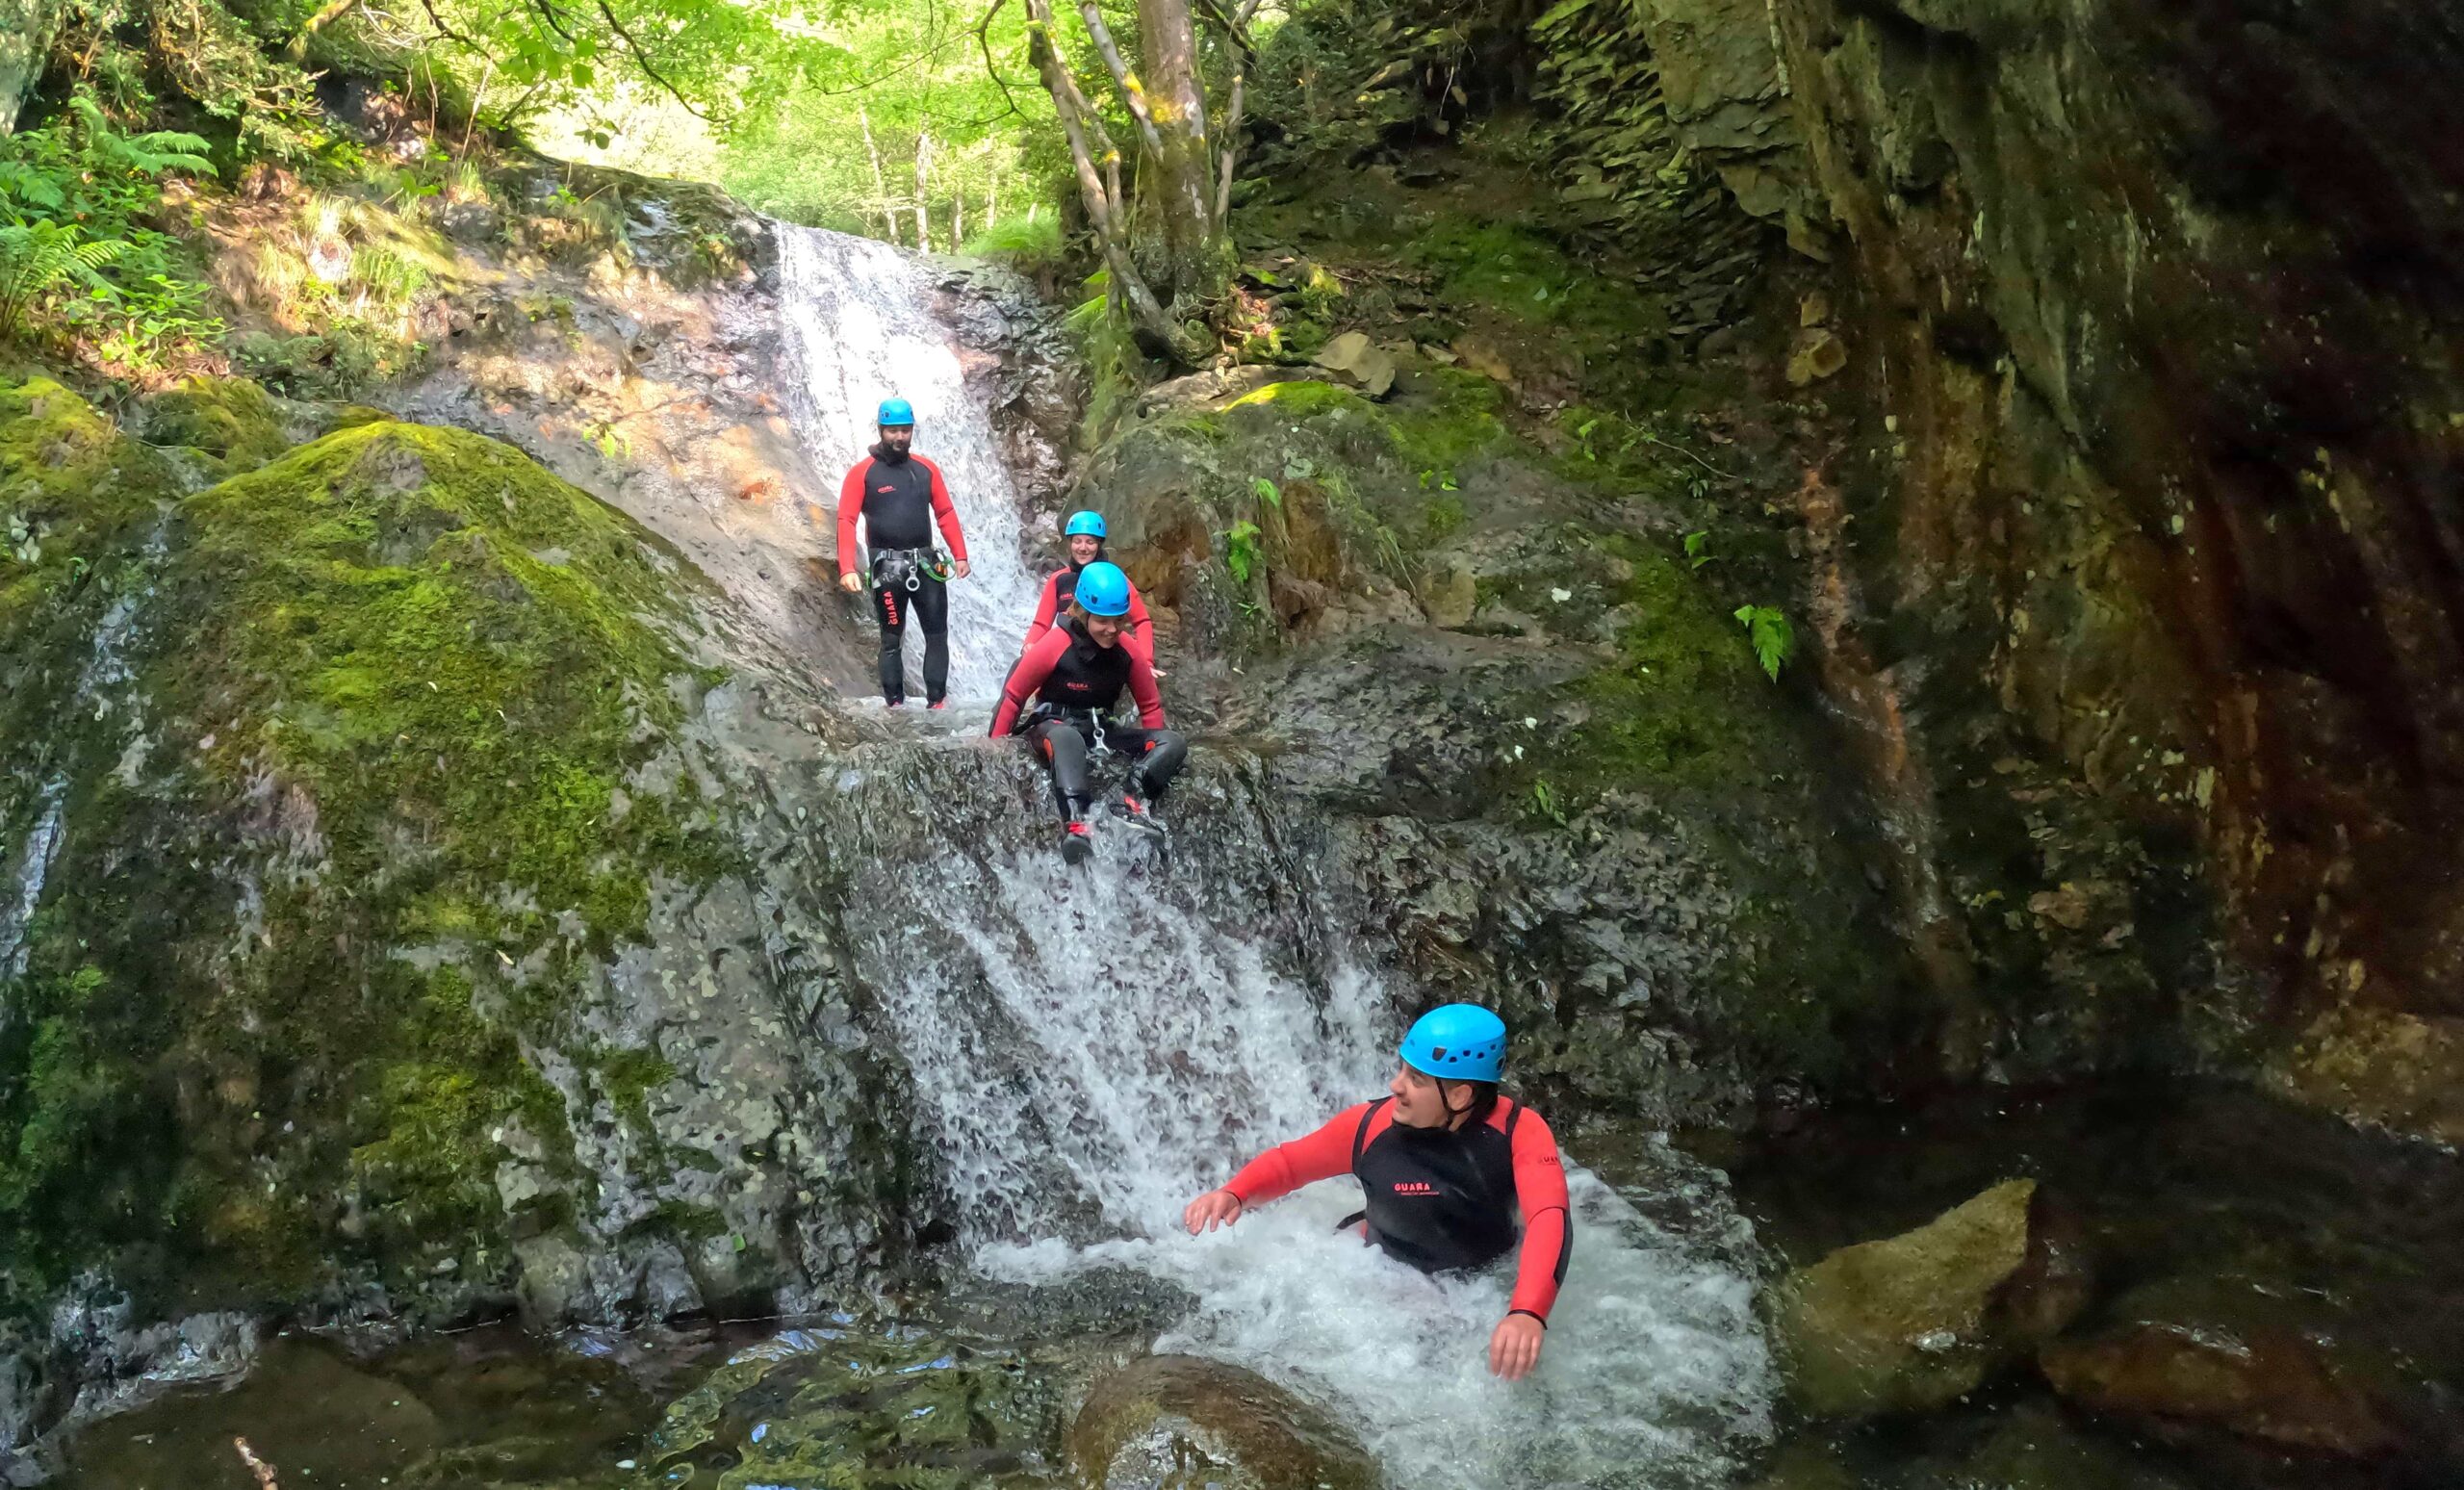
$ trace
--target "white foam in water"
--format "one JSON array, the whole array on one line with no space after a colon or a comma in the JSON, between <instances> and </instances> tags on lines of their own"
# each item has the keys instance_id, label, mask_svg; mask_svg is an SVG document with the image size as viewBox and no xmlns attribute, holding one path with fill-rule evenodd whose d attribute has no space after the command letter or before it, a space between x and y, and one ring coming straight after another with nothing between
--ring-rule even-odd
<instances>
[{"instance_id":1,"label":"white foam in water","mask_svg":"<svg viewBox=\"0 0 2464 1490\"><path fill-rule=\"evenodd\" d=\"M1506 1306L1505 1276L1438 1281L1392 1263L1333 1227L1360 1196L1349 1178L1324 1182L1202 1239L1177 1229L1182 1206L1251 1155L1382 1091L1392 1068L1389 999L1364 976L1339 973L1322 996L1272 973L1239 907L1193 904L1192 876L1134 877L1109 842L1091 868L1067 875L1042 855L1004 861L955 852L880 868L890 879L859 897L886 916L861 933L858 955L886 1000L977 1268L1001 1280L1049 1283L1092 1266L1124 1265L1183 1286L1196 1305L1156 1346L1242 1363L1326 1403L1356 1429L1399 1487L1694 1486L1726 1482L1745 1448L1768 1438L1768 1364L1745 1275L1711 1246L1656 1228L1590 1172L1568 1166L1577 1212L1573 1264L1534 1378L1506 1385L1486 1373L1486 1340Z\"/></svg>"},{"instance_id":2,"label":"white foam in water","mask_svg":"<svg viewBox=\"0 0 2464 1490\"><path fill-rule=\"evenodd\" d=\"M987 416L967 395L960 358L948 328L928 310L931 286L919 264L899 249L873 240L783 223L775 225L782 255L782 312L796 378L791 403L802 439L817 468L835 480L877 442L876 411L886 398L906 398L916 409L915 450L940 466L966 536L972 573L950 586L951 693L954 699L990 701L1019 650L1040 583L1020 558L1019 503ZM918 691L923 642L911 626L907 645L911 692Z\"/></svg>"}]
</instances>

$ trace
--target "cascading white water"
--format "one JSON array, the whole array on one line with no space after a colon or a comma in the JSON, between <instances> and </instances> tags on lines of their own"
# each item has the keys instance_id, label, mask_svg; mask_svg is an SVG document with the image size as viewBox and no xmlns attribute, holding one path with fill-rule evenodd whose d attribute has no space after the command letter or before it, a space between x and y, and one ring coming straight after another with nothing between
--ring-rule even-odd
<instances>
[{"instance_id":1,"label":"cascading white water","mask_svg":"<svg viewBox=\"0 0 2464 1490\"><path fill-rule=\"evenodd\" d=\"M1018 500L988 418L969 397L952 333L929 310L930 284L919 265L904 251L877 241L783 223L776 227L782 256L782 312L796 378L791 406L814 466L834 477L851 468L876 440L875 415L883 398L905 397L916 409L915 450L940 466L966 536L972 574L950 586L951 693L954 698L990 700L1020 647L1040 581L1020 557ZM911 692L920 665L921 638L911 633L908 642Z\"/></svg>"},{"instance_id":2,"label":"cascading white water","mask_svg":"<svg viewBox=\"0 0 2464 1490\"><path fill-rule=\"evenodd\" d=\"M1569 1165L1578 1214L1573 1266L1534 1379L1509 1386L1486 1374L1486 1340L1505 1307L1507 1279L1430 1280L1334 1231L1360 1193L1348 1177L1315 1187L1200 1240L1177 1229L1182 1205L1251 1155L1382 1091L1392 1068L1396 1001L1339 958L1318 959L1302 869L1277 859L1281 839L1252 786L1202 781L1179 804L1191 842L1166 873L1113 831L1089 870L1067 871L1043 852L1010 854L941 821L959 785L907 759L844 775L858 884L848 913L860 966L883 998L913 1082L919 1130L935 1137L943 1186L975 1268L1006 1282L1051 1282L1094 1266L1124 1266L1181 1285L1196 1303L1157 1346L1240 1362L1324 1402L1354 1426L1398 1486L1621 1485L1665 1487L1722 1484L1768 1429L1766 1351L1752 1309L1742 1227L1718 1195L1701 1200L1707 1230L1683 1236L1652 1223L1591 1173Z\"/></svg>"},{"instance_id":3,"label":"cascading white water","mask_svg":"<svg viewBox=\"0 0 2464 1490\"><path fill-rule=\"evenodd\" d=\"M0 898L0 978L17 978L26 972L29 952L28 936L65 832L65 803L68 782L65 772L54 771L38 793L35 821L11 861L6 898ZM131 677L124 654L136 627L141 603L152 595L150 581L141 589L117 595L98 622L66 708L71 715L90 710L96 721L126 702L117 690ZM167 520L158 520L142 552L143 573L150 575L167 549ZM122 732L134 733L138 723L134 715Z\"/></svg>"}]
</instances>

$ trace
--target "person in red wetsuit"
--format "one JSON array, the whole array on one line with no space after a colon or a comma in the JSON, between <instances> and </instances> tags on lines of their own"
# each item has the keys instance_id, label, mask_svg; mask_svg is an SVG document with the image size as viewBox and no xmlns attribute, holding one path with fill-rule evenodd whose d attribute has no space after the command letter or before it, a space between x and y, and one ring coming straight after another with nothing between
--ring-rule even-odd
<instances>
[{"instance_id":1,"label":"person in red wetsuit","mask_svg":"<svg viewBox=\"0 0 2464 1490\"><path fill-rule=\"evenodd\" d=\"M845 475L837 510L837 557L842 589L860 594L869 572L875 616L881 627L879 676L886 704L897 707L905 703L903 642L907 617L911 611L925 636L924 679L927 706L944 707L948 666L946 578L966 578L970 568L961 527L939 468L911 450L914 421L911 405L901 398L884 400L877 415L880 442ZM949 566L932 545L932 526L937 523L949 547ZM859 564L858 517L865 518L865 561Z\"/></svg>"},{"instance_id":2,"label":"person in red wetsuit","mask_svg":"<svg viewBox=\"0 0 2464 1490\"><path fill-rule=\"evenodd\" d=\"M1106 524L1100 513L1081 509L1066 520L1065 534L1070 564L1047 578L1021 651L1031 650L1056 623L1056 618L1073 601L1077 578L1088 565L1105 559ZM1152 620L1134 583L1130 588L1123 642L1154 659Z\"/></svg>"},{"instance_id":3,"label":"person in red wetsuit","mask_svg":"<svg viewBox=\"0 0 2464 1490\"><path fill-rule=\"evenodd\" d=\"M1110 750L1132 761L1115 813L1136 826L1155 829L1152 811L1186 757L1186 739L1168 728L1149 657L1124 644L1129 582L1118 567L1097 560L1079 574L1069 612L1013 666L988 733L996 738L1019 732L1047 763L1063 823L1063 856L1069 864L1082 861L1092 849L1085 814L1090 798L1088 768L1091 750ZM1126 686L1141 711L1135 728L1106 719Z\"/></svg>"},{"instance_id":4,"label":"person in red wetsuit","mask_svg":"<svg viewBox=\"0 0 2464 1490\"><path fill-rule=\"evenodd\" d=\"M1363 1223L1365 1239L1398 1260L1430 1273L1486 1268L1517 1246L1516 1209L1522 1211L1521 1253L1507 1313L1491 1333L1489 1358L1493 1374L1510 1380L1526 1376L1539 1360L1549 1314L1566 1273L1572 1245L1568 1192L1554 1138L1538 1115L1497 1092L1507 1030L1496 1014L1476 1005L1453 1004L1434 1010L1414 1024L1400 1046L1401 1066L1385 1097L1346 1110L1314 1133L1270 1149L1242 1169L1225 1187L1201 1195L1185 1209L1184 1223L1193 1234L1230 1224L1248 1208L1314 1182L1350 1171L1365 1187L1366 1209L1343 1224Z\"/></svg>"}]
</instances>

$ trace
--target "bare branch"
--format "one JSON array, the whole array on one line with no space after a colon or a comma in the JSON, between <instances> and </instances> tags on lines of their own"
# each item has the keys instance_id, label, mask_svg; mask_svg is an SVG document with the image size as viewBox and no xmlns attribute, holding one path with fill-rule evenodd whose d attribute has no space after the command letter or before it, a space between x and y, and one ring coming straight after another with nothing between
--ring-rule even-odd
<instances>
[{"instance_id":1,"label":"bare branch","mask_svg":"<svg viewBox=\"0 0 2464 1490\"><path fill-rule=\"evenodd\" d=\"M1141 132L1142 140L1148 153L1161 157L1164 147L1142 85L1134 73L1128 69L1103 19L1096 0L1079 0L1078 10L1089 34Z\"/></svg>"},{"instance_id":2,"label":"bare branch","mask_svg":"<svg viewBox=\"0 0 2464 1490\"><path fill-rule=\"evenodd\" d=\"M1009 0L993 0L974 29L988 74L1000 90L1008 107L1006 116L995 115L991 117L1023 116L989 49L988 29L994 19L1007 4ZM986 119L977 124L988 124L991 120Z\"/></svg>"}]
</instances>

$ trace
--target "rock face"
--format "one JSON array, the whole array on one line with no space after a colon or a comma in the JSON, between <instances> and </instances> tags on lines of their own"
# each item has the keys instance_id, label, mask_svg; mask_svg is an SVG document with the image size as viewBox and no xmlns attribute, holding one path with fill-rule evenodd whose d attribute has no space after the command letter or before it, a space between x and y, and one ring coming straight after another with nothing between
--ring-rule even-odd
<instances>
[{"instance_id":1,"label":"rock face","mask_svg":"<svg viewBox=\"0 0 2464 1490\"><path fill-rule=\"evenodd\" d=\"M2046 1267L2047 1241L2032 1217L2035 1182L2017 1179L1995 1187L1912 1232L1842 1249L1792 1276L1779 1296L1779 1327L1789 1361L1791 1396L1808 1411L1822 1416L1851 1418L1938 1409L1976 1389L1996 1370L2061 1330L2085 1301L2084 1289Z\"/></svg>"},{"instance_id":2,"label":"rock face","mask_svg":"<svg viewBox=\"0 0 2464 1490\"><path fill-rule=\"evenodd\" d=\"M12 132L26 92L38 79L63 7L54 0L0 0L0 137Z\"/></svg>"},{"instance_id":3,"label":"rock face","mask_svg":"<svg viewBox=\"0 0 2464 1490\"><path fill-rule=\"evenodd\" d=\"M1907 802L1933 868L1900 886L1934 938L1937 984L1952 995L1943 1059L1958 1069L2066 1070L2169 1043L2173 1059L2268 1066L2284 1092L2358 1118L2455 1140L2464 889L2451 848L2464 820L2464 633L2452 571L2464 439L2458 428L2459 116L2441 79L2464 62L2464 38L2444 12L2385 0L2334 8L2098 0L2059 8L1934 0L1782 0L1770 6L1659 0L1647 8L1672 112L1755 211L1813 222L1808 244L1835 259L1845 369L1817 391L1851 432L1806 478L1828 688L1867 735L1866 769L1886 800Z\"/></svg>"},{"instance_id":4,"label":"rock face","mask_svg":"<svg viewBox=\"0 0 2464 1490\"><path fill-rule=\"evenodd\" d=\"M1757 1093L1787 1081L1839 1079L1898 1019L1896 960L1855 850L1861 829L1827 785L1821 732L1759 671L1741 627L1709 601L1648 499L1623 502L1507 430L1488 378L1417 363L1381 404L1327 381L1188 378L1095 452L1073 501L1106 512L1115 553L1157 610L1167 656L1222 655L1244 671L1177 689L1224 737L1269 741L1278 783L1310 809L1326 886L1362 950L1390 960L1420 997L1496 1003L1520 1032L1517 1079L1562 1112L1722 1120L1750 1112Z\"/></svg>"},{"instance_id":5,"label":"rock face","mask_svg":"<svg viewBox=\"0 0 2464 1490\"><path fill-rule=\"evenodd\" d=\"M523 1304L536 1320L625 1320L801 1297L883 1246L891 1164L833 945L829 891L797 821L811 815L822 711L806 687L728 648L725 602L663 543L507 447L475 434L370 418L189 496L182 474L236 463L252 433L179 461L130 439L71 392L41 381L0 386L0 500L34 537L0 567L0 884L5 1211L9 1315L50 1321L27 1346L37 1382L13 1381L12 1439L68 1403L88 1364L143 1370L110 1342L163 1318L215 1308L437 1321Z\"/></svg>"},{"instance_id":6,"label":"rock face","mask_svg":"<svg viewBox=\"0 0 2464 1490\"><path fill-rule=\"evenodd\" d=\"M1356 1442L1326 1415L1254 1374L1223 1363L1188 1356L1147 1356L1094 1381L1067 1437L1068 1457L1086 1483L1106 1490L1168 1490L1202 1483L1237 1490L1375 1490L1382 1477Z\"/></svg>"}]
</instances>

